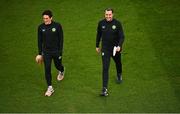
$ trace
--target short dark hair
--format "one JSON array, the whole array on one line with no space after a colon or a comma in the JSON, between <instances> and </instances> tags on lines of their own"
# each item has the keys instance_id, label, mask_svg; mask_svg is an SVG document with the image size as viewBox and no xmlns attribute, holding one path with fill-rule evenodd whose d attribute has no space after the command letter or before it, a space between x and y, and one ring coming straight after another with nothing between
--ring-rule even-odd
<instances>
[{"instance_id":1,"label":"short dark hair","mask_svg":"<svg viewBox=\"0 0 180 114\"><path fill-rule=\"evenodd\" d=\"M112 11L113 14L114 10L111 8L106 8L105 11Z\"/></svg>"},{"instance_id":2,"label":"short dark hair","mask_svg":"<svg viewBox=\"0 0 180 114\"><path fill-rule=\"evenodd\" d=\"M47 15L51 18L53 15L51 10L46 10L42 13L42 17L43 15Z\"/></svg>"}]
</instances>

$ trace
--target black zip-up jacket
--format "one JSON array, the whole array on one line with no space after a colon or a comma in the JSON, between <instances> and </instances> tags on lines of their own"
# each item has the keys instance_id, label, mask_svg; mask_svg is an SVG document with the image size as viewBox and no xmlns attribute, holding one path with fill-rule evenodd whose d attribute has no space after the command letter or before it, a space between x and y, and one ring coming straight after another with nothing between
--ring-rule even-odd
<instances>
[{"instance_id":1,"label":"black zip-up jacket","mask_svg":"<svg viewBox=\"0 0 180 114\"><path fill-rule=\"evenodd\" d=\"M50 23L52 24L46 25L43 23L40 25L39 24L38 31L38 51L39 55L42 55L44 53L57 53L61 55L62 55L63 47L63 32L62 27L60 23L57 23L53 21Z\"/></svg>"},{"instance_id":2,"label":"black zip-up jacket","mask_svg":"<svg viewBox=\"0 0 180 114\"><path fill-rule=\"evenodd\" d=\"M120 46L122 49L122 45L124 41L124 35L121 23L118 20L114 19L111 21L109 22L105 20L107 19L102 19L104 20L99 21L97 29L96 44L97 49L99 46L100 41L102 40L102 51L105 50L113 52L112 51L114 46Z\"/></svg>"}]
</instances>

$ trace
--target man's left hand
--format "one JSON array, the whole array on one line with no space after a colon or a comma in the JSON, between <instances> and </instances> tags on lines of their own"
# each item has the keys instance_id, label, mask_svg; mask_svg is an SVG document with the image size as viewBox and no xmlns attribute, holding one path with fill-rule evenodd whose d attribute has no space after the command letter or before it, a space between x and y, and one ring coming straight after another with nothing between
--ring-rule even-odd
<instances>
[{"instance_id":1,"label":"man's left hand","mask_svg":"<svg viewBox=\"0 0 180 114\"><path fill-rule=\"evenodd\" d=\"M119 52L121 51L121 47L119 46L117 46L116 51Z\"/></svg>"}]
</instances>

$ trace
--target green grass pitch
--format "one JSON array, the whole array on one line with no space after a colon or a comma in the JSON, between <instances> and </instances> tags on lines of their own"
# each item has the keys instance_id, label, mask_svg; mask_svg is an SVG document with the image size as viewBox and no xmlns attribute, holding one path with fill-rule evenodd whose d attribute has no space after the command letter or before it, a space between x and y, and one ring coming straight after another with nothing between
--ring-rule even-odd
<instances>
[{"instance_id":1,"label":"green grass pitch","mask_svg":"<svg viewBox=\"0 0 180 114\"><path fill-rule=\"evenodd\" d=\"M41 0L0 0L0 23L1 27L0 32L0 112L102 112L100 113L109 112L180 112L180 35L180 0L121 0ZM111 60L109 86L109 96L105 98L99 96L102 84L101 75L101 57L95 51L95 43L96 29L98 21L103 18L103 10L108 7L112 7L115 11L115 18L121 20L125 34L125 41L122 54L123 72L123 82L120 86L115 83L115 64ZM66 72L65 79L60 83L56 81L56 76L57 72L52 63L53 84L55 91L52 97L43 97L46 88L46 84L44 78L44 71L43 66L35 64L35 57L37 53L37 27L42 21L41 14L44 9L51 9L54 14L54 20L62 24L64 31L64 47L63 62L66 68Z\"/></svg>"}]
</instances>

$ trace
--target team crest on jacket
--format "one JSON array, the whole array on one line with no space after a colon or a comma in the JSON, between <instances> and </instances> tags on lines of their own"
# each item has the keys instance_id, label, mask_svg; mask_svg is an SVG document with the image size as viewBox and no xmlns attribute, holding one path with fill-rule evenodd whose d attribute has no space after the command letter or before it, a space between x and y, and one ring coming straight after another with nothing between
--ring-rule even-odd
<instances>
[{"instance_id":1,"label":"team crest on jacket","mask_svg":"<svg viewBox=\"0 0 180 114\"><path fill-rule=\"evenodd\" d=\"M113 29L115 30L116 29L116 25L113 25L112 28Z\"/></svg>"},{"instance_id":2,"label":"team crest on jacket","mask_svg":"<svg viewBox=\"0 0 180 114\"><path fill-rule=\"evenodd\" d=\"M104 56L104 52L102 52L102 56Z\"/></svg>"},{"instance_id":3,"label":"team crest on jacket","mask_svg":"<svg viewBox=\"0 0 180 114\"><path fill-rule=\"evenodd\" d=\"M45 32L45 29L42 29L42 32Z\"/></svg>"},{"instance_id":4,"label":"team crest on jacket","mask_svg":"<svg viewBox=\"0 0 180 114\"><path fill-rule=\"evenodd\" d=\"M56 30L56 28L52 28L52 32L55 32Z\"/></svg>"},{"instance_id":5,"label":"team crest on jacket","mask_svg":"<svg viewBox=\"0 0 180 114\"><path fill-rule=\"evenodd\" d=\"M105 26L102 26L102 29L105 29Z\"/></svg>"}]
</instances>

